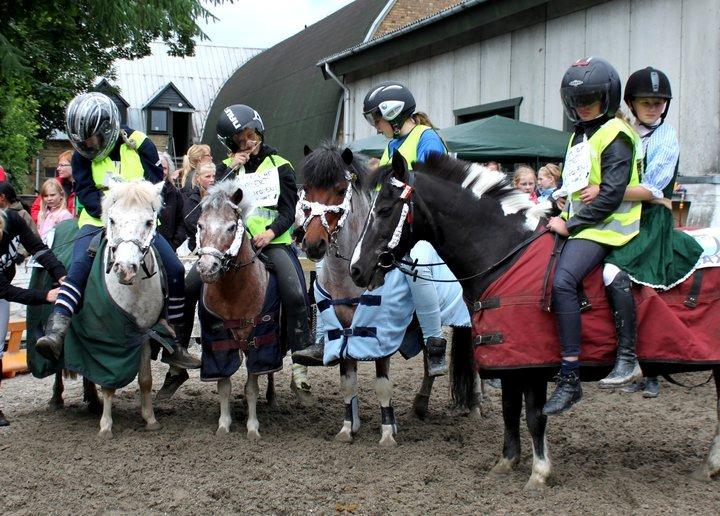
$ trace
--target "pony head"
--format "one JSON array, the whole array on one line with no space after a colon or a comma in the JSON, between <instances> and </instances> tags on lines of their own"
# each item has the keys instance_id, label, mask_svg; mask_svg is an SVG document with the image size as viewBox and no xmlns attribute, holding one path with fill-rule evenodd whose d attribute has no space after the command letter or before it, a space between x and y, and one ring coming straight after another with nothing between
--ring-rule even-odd
<instances>
[{"instance_id":1,"label":"pony head","mask_svg":"<svg viewBox=\"0 0 720 516\"><path fill-rule=\"evenodd\" d=\"M245 238L245 221L254 207L253 199L245 198L240 184L233 180L226 180L212 186L200 204L202 211L198 221L197 230L198 255L197 270L203 282L208 283L215 283L236 257Z\"/></svg>"},{"instance_id":2,"label":"pony head","mask_svg":"<svg viewBox=\"0 0 720 516\"><path fill-rule=\"evenodd\" d=\"M162 206L162 182L155 185L147 181L135 181L131 182L118 182L111 185L102 202L102 219L106 227L108 244L108 271L112 268L120 283L129 285L133 283L156 232L158 214Z\"/></svg>"},{"instance_id":3,"label":"pony head","mask_svg":"<svg viewBox=\"0 0 720 516\"><path fill-rule=\"evenodd\" d=\"M314 151L305 145L305 158L300 167L299 171L304 180L303 188L298 206L304 231L303 248L309 258L316 261L323 258L329 246L334 243L351 209L353 191L358 191L366 171L348 147L341 151L334 143L324 142Z\"/></svg>"}]
</instances>

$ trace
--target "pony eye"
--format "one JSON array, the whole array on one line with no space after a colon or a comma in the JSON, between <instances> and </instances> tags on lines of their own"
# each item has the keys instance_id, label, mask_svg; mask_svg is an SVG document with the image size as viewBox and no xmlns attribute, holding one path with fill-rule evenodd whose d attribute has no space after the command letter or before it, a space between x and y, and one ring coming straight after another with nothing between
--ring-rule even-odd
<instances>
[{"instance_id":1,"label":"pony eye","mask_svg":"<svg viewBox=\"0 0 720 516\"><path fill-rule=\"evenodd\" d=\"M147 219L145 223L146 227L150 228L151 226L152 228L152 221L151 219Z\"/></svg>"},{"instance_id":2,"label":"pony eye","mask_svg":"<svg viewBox=\"0 0 720 516\"><path fill-rule=\"evenodd\" d=\"M227 231L230 233L234 233L236 231L237 227L237 225L236 224L232 224L232 225L228 227Z\"/></svg>"},{"instance_id":3,"label":"pony eye","mask_svg":"<svg viewBox=\"0 0 720 516\"><path fill-rule=\"evenodd\" d=\"M198 223L197 226L198 229L203 230L204 230L204 225L202 223Z\"/></svg>"},{"instance_id":4,"label":"pony eye","mask_svg":"<svg viewBox=\"0 0 720 516\"><path fill-rule=\"evenodd\" d=\"M115 220L112 218L110 218L109 221L111 225L115 225Z\"/></svg>"},{"instance_id":5,"label":"pony eye","mask_svg":"<svg viewBox=\"0 0 720 516\"><path fill-rule=\"evenodd\" d=\"M378 215L382 217L386 217L391 215L393 210L392 207L383 207L378 210Z\"/></svg>"}]
</instances>

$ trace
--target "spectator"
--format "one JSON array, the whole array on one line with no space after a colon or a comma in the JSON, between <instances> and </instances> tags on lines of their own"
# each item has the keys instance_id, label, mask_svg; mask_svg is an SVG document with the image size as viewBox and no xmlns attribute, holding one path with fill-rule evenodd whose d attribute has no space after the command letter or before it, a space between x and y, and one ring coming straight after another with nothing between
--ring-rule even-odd
<instances>
[{"instance_id":1,"label":"spectator","mask_svg":"<svg viewBox=\"0 0 720 516\"><path fill-rule=\"evenodd\" d=\"M71 165L72 151L68 150L59 155L55 174L55 178L62 187L64 192L65 201L67 209L72 216L77 216L79 209L75 192L75 183L73 178ZM34 222L37 223L42 199L40 193L34 201L30 211L30 214Z\"/></svg>"},{"instance_id":2,"label":"spectator","mask_svg":"<svg viewBox=\"0 0 720 516\"><path fill-rule=\"evenodd\" d=\"M537 202L537 194L535 190L537 182L534 168L527 165L521 165L516 168L513 177L513 186L518 189L527 194L532 202Z\"/></svg>"},{"instance_id":3,"label":"spectator","mask_svg":"<svg viewBox=\"0 0 720 516\"><path fill-rule=\"evenodd\" d=\"M185 200L183 209L185 230L188 238L188 247L191 251L195 249L196 243L197 223L201 212L199 205L207 190L215 181L215 165L211 162L206 162L198 168L192 179L192 190L189 196Z\"/></svg>"},{"instance_id":4,"label":"spectator","mask_svg":"<svg viewBox=\"0 0 720 516\"><path fill-rule=\"evenodd\" d=\"M65 193L60 183L54 179L48 179L43 184L40 190L41 205L38 217L38 227L39 235L44 242L47 243L46 237L51 230L59 223L73 218L73 216L66 207Z\"/></svg>"},{"instance_id":5,"label":"spectator","mask_svg":"<svg viewBox=\"0 0 720 516\"><path fill-rule=\"evenodd\" d=\"M175 251L186 238L185 230L183 222L183 197L180 191L173 183L173 177L177 177L177 175L172 159L167 152L163 152L160 156L160 160L164 173L164 183L162 191L163 205L159 215L160 223L158 231L168 242Z\"/></svg>"},{"instance_id":6,"label":"spectator","mask_svg":"<svg viewBox=\"0 0 720 516\"><path fill-rule=\"evenodd\" d=\"M561 173L560 168L555 164L549 163L539 169L538 174L537 201L541 201L552 200L552 195L558 188L561 177Z\"/></svg>"},{"instance_id":7,"label":"spectator","mask_svg":"<svg viewBox=\"0 0 720 516\"><path fill-rule=\"evenodd\" d=\"M186 198L193 194L194 187L193 181L197 169L203 164L212 162L212 157L209 145L201 144L195 144L188 149L187 153L183 158L183 163L180 174L180 188L183 195Z\"/></svg>"},{"instance_id":8,"label":"spectator","mask_svg":"<svg viewBox=\"0 0 720 516\"><path fill-rule=\"evenodd\" d=\"M16 211L23 219L31 230L37 235L38 231L35 223L32 218L19 199L12 185L8 182L0 182L0 209L10 209Z\"/></svg>"},{"instance_id":9,"label":"spectator","mask_svg":"<svg viewBox=\"0 0 720 516\"><path fill-rule=\"evenodd\" d=\"M502 171L501 167L499 163L495 161L490 161L485 164L485 167L491 170L496 171Z\"/></svg>"}]
</instances>

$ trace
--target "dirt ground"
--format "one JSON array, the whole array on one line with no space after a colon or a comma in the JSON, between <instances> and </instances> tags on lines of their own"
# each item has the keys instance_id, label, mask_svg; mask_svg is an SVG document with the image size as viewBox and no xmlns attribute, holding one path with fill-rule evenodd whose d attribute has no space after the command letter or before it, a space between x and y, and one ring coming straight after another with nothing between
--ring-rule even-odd
<instances>
[{"instance_id":1,"label":"dirt ground","mask_svg":"<svg viewBox=\"0 0 720 516\"><path fill-rule=\"evenodd\" d=\"M500 479L487 474L501 453L503 432L499 391L490 387L481 421L451 410L447 379L437 381L427 421L420 421L412 414L412 399L421 379L421 360L393 359L394 404L399 426L398 447L389 450L378 447L380 416L373 388L374 366L361 363L359 378L362 428L354 444L339 444L332 439L341 426L344 411L336 368L310 370L316 406L304 409L289 391L289 363L278 376L278 409L259 404L261 442L249 442L245 436L244 371L234 376L234 431L223 439L215 436L219 409L215 383L201 383L197 371L169 403L155 406L162 429L152 433L143 431L136 382L119 391L114 412L114 440L97 440L98 418L89 415L82 401L82 381L67 381L66 409L54 412L47 407L53 379L38 380L26 375L2 382L0 402L13 425L0 429L0 512L17 514L134 512L139 513L386 513L548 513L690 513L717 514L720 510L720 482L700 483L688 477L705 457L716 423L714 391L709 384L691 391L662 383L660 398L648 401L637 394L603 392L588 384L585 400L570 413L551 420L548 439L555 472L553 485L540 495L528 495L522 488L529 475L532 455L527 432L523 431L523 459L514 473ZM154 389L161 385L166 366L154 364ZM699 373L683 377L688 381L702 380L708 376Z\"/></svg>"}]
</instances>

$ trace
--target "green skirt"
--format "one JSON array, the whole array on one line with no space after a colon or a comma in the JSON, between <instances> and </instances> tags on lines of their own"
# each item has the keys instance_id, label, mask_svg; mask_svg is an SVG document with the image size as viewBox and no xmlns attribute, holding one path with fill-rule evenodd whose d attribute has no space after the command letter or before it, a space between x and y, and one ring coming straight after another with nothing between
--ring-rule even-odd
<instances>
[{"instance_id":1,"label":"green skirt","mask_svg":"<svg viewBox=\"0 0 720 516\"><path fill-rule=\"evenodd\" d=\"M691 274L702 252L702 248L690 235L675 229L672 212L663 206L655 204L643 203L639 234L623 247L616 248L607 255L606 262L613 264L628 274L634 282L658 289L666 290L680 283Z\"/></svg>"}]
</instances>

